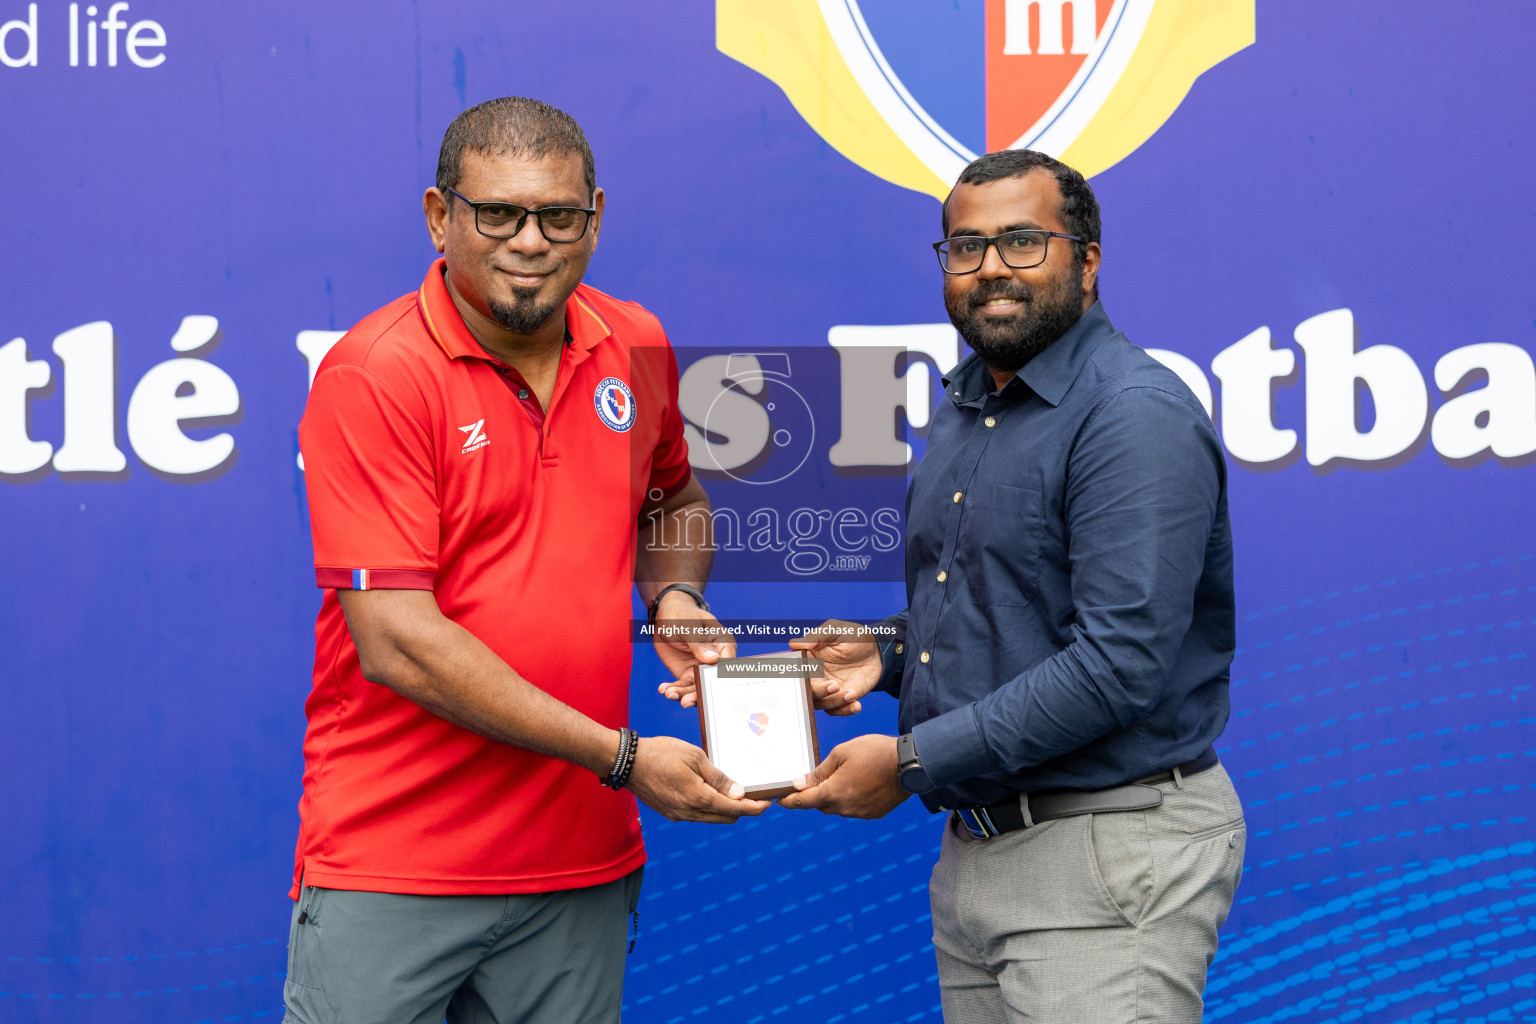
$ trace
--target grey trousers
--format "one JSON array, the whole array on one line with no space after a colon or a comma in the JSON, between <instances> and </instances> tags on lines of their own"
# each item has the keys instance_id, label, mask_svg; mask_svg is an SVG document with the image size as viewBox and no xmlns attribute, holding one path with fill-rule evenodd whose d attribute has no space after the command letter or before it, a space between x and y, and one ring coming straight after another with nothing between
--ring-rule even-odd
<instances>
[{"instance_id":1,"label":"grey trousers","mask_svg":"<svg viewBox=\"0 0 1536 1024\"><path fill-rule=\"evenodd\" d=\"M283 1024L441 1024L446 1016L450 1024L618 1024L631 913L637 905L644 868L618 880L596 887L530 895L421 896L305 887L292 911Z\"/></svg>"},{"instance_id":2,"label":"grey trousers","mask_svg":"<svg viewBox=\"0 0 1536 1024\"><path fill-rule=\"evenodd\" d=\"M1149 1021L1195 1024L1201 1020L1206 973L1217 948L1217 932L1229 913L1241 872L1246 833L1240 804L1225 770L1219 765L1181 781L1160 784L1164 802L1153 810L1086 815L1054 820L985 840L976 839L950 816L929 889L945 1024L1122 1024Z\"/></svg>"}]
</instances>

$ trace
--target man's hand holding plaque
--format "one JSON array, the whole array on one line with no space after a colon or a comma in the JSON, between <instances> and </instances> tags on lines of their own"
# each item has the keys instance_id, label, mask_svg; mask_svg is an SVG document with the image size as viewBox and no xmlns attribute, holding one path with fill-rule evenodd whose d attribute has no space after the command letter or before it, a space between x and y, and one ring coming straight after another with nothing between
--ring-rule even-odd
<instances>
[{"instance_id":1,"label":"man's hand holding plaque","mask_svg":"<svg viewBox=\"0 0 1536 1024\"><path fill-rule=\"evenodd\" d=\"M734 657L736 653L735 637L707 610L701 609L686 593L674 591L663 596L656 609L656 632L654 644L657 655L674 677L673 681L661 683L657 691L685 708L695 706L698 666L714 663L723 657Z\"/></svg>"},{"instance_id":2,"label":"man's hand holding plaque","mask_svg":"<svg viewBox=\"0 0 1536 1024\"><path fill-rule=\"evenodd\" d=\"M815 809L827 814L864 819L882 818L912 795L900 786L897 774L897 737L872 734L857 737L835 747L823 762L810 772L793 780L795 791L778 800L781 806L791 809Z\"/></svg>"},{"instance_id":3,"label":"man's hand holding plaque","mask_svg":"<svg viewBox=\"0 0 1536 1024\"><path fill-rule=\"evenodd\" d=\"M746 798L744 786L710 763L702 749L670 736L646 736L638 754L627 786L639 799L669 820L715 823L734 823L740 816L761 814L768 806L768 800Z\"/></svg>"},{"instance_id":4,"label":"man's hand holding plaque","mask_svg":"<svg viewBox=\"0 0 1536 1024\"><path fill-rule=\"evenodd\" d=\"M779 799L786 808L813 808L854 817L880 817L905 798L906 792L883 785L888 751L871 740L890 739L891 776L894 780L894 738L863 737L840 746L821 762L813 713L818 709L839 717L860 713L863 699L879 681L882 665L874 635L867 627L843 620L830 620L790 642L791 651L743 658L734 657L735 645L717 642L697 646L696 627L687 630L694 645L673 641L673 659L663 658L678 677L657 687L660 693L686 707L698 706L703 747L711 766L740 785L747 799ZM658 653L664 641L657 635Z\"/></svg>"},{"instance_id":5,"label":"man's hand holding plaque","mask_svg":"<svg viewBox=\"0 0 1536 1024\"><path fill-rule=\"evenodd\" d=\"M817 767L791 781L795 791L780 798L779 803L788 809L816 809L825 813L857 818L879 818L890 812L910 795L897 782L896 737L866 734L836 746ZM883 669L875 636L865 627L845 620L829 620L789 645L824 663L823 678L813 681L816 707L831 715L844 716L860 713L863 699L878 683Z\"/></svg>"},{"instance_id":6,"label":"man's hand holding plaque","mask_svg":"<svg viewBox=\"0 0 1536 1024\"><path fill-rule=\"evenodd\" d=\"M727 658L698 666L696 695L704 747L713 766L744 786L746 796L763 800L794 792L793 780L812 770L819 758L813 706L812 675L820 670L816 662L797 652L742 658Z\"/></svg>"},{"instance_id":7,"label":"man's hand holding plaque","mask_svg":"<svg viewBox=\"0 0 1536 1024\"><path fill-rule=\"evenodd\" d=\"M861 701L878 683L881 673L881 662L874 637L867 627L843 620L829 620L790 643L789 647L823 663L823 676L812 680L816 708L837 717L858 714L862 709Z\"/></svg>"}]
</instances>

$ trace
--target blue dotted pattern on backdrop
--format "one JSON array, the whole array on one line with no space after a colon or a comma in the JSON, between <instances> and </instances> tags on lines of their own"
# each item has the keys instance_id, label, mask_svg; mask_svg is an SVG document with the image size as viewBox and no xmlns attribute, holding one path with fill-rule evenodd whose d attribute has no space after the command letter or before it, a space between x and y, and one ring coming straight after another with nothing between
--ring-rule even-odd
<instances>
[{"instance_id":1,"label":"blue dotted pattern on backdrop","mask_svg":"<svg viewBox=\"0 0 1536 1024\"><path fill-rule=\"evenodd\" d=\"M1244 615L1233 679L1233 718L1218 747L1246 805L1250 836L1245 874L1207 989L1207 1019L1235 1022L1429 1022L1536 1021L1536 838L1528 815L1536 794L1536 720L1525 657L1536 632L1536 558L1524 555L1432 568L1322 593ZM925 881L937 850L939 824L911 803L883 823L803 822L780 815L720 835L678 825L650 829L655 869L673 879L666 892L651 891L645 906L673 909L660 923L687 935L652 944L667 949L635 960L627 989L631 1019L672 1024L699 1019L742 1020L889 1021L939 1019ZM755 835L751 865L725 849ZM690 876L688 864L721 864L718 874ZM742 936L725 954L711 954L733 928ZM722 883L719 875L753 873L753 885Z\"/></svg>"},{"instance_id":2,"label":"blue dotted pattern on backdrop","mask_svg":"<svg viewBox=\"0 0 1536 1024\"><path fill-rule=\"evenodd\" d=\"M1244 615L1232 685L1233 717L1219 748L1246 804L1250 836L1244 879L1209 977L1206 1017L1235 1024L1295 1021L1454 1024L1536 1020L1536 840L1529 816L1536 794L1536 728L1526 656L1536 636L1536 557L1522 555L1440 567L1347 587ZM645 813L650 863L626 990L626 1020L672 1024L695 1020L859 1022L939 1020L926 886L942 823L911 801L882 822L856 822L779 811L726 828L669 823ZM285 936L268 934L223 946L126 954L88 950L71 959L28 956L25 950L0 950L0 1019L7 1021L250 1021L280 1019ZM861 728L890 730L890 707L872 707L861 722L827 723L823 747Z\"/></svg>"}]
</instances>

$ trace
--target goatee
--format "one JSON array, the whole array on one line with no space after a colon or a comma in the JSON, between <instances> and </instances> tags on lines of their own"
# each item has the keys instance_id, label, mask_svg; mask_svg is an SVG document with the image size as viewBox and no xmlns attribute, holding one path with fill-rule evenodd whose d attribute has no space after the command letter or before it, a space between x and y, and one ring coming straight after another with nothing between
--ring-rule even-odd
<instances>
[{"instance_id":1,"label":"goatee","mask_svg":"<svg viewBox=\"0 0 1536 1024\"><path fill-rule=\"evenodd\" d=\"M556 304L539 305L537 301L538 289L513 288L514 300L510 305L493 299L488 301L488 308L496 322L505 329L521 335L532 335L544 325L555 314Z\"/></svg>"},{"instance_id":2,"label":"goatee","mask_svg":"<svg viewBox=\"0 0 1536 1024\"><path fill-rule=\"evenodd\" d=\"M1082 291L1083 267L1074 261L1072 269L1043 288L1033 288L1011 278L980 283L971 293L956 297L945 294L946 310L957 331L990 368L1014 373L1068 331L1082 315ZM1006 317L987 316L981 313L981 307L988 301L1000 298L1024 303L1022 312Z\"/></svg>"}]
</instances>

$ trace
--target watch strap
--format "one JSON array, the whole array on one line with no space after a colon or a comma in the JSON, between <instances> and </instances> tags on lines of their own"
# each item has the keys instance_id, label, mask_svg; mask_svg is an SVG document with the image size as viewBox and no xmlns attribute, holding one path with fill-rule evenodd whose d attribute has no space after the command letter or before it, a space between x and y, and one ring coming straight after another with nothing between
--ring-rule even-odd
<instances>
[{"instance_id":1,"label":"watch strap","mask_svg":"<svg viewBox=\"0 0 1536 1024\"><path fill-rule=\"evenodd\" d=\"M920 795L930 792L935 788L922 765L911 733L899 735L897 743L897 776L899 784L909 792Z\"/></svg>"},{"instance_id":2,"label":"watch strap","mask_svg":"<svg viewBox=\"0 0 1536 1024\"><path fill-rule=\"evenodd\" d=\"M648 610L648 621L654 623L661 599L668 593L674 591L681 591L687 593L701 610L709 611L709 606L700 590L686 583L671 583L659 590L650 603Z\"/></svg>"}]
</instances>

